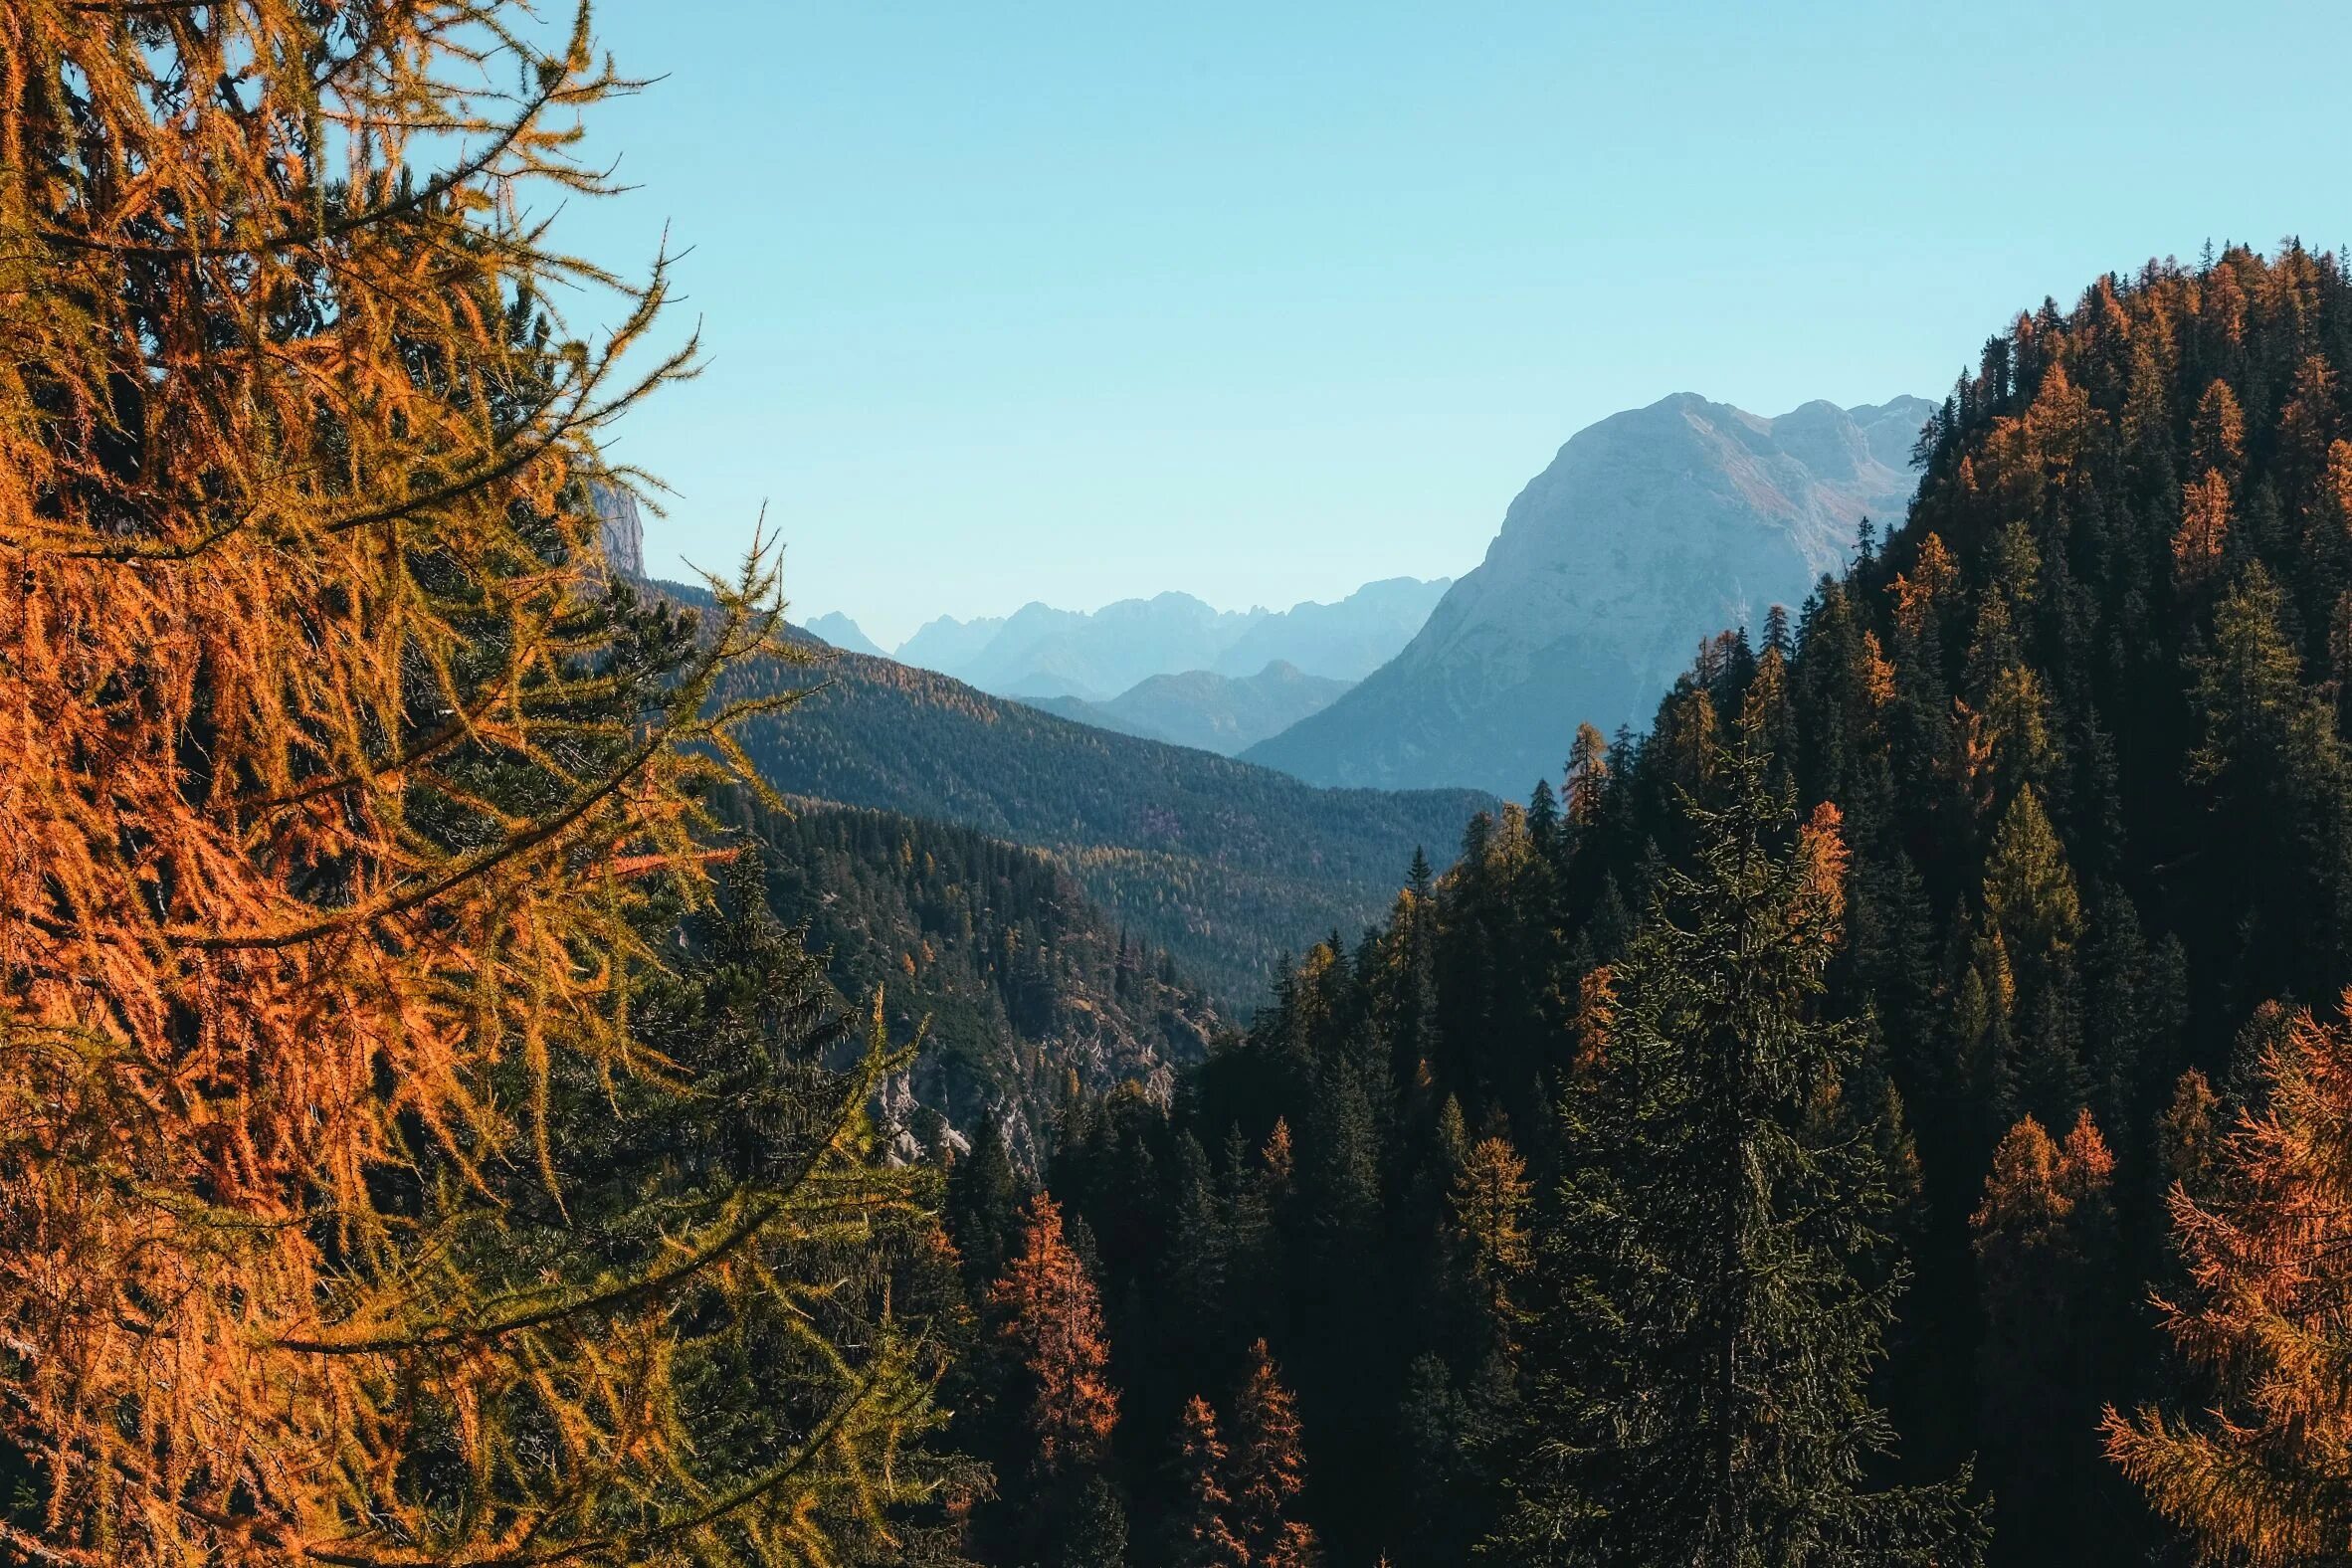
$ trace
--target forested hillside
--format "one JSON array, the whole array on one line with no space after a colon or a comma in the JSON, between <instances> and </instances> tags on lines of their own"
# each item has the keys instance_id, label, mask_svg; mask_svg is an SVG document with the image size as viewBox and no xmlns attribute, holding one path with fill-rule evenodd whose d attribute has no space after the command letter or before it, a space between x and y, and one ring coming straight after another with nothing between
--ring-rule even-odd
<instances>
[{"instance_id":1,"label":"forested hillside","mask_svg":"<svg viewBox=\"0 0 2352 1568\"><path fill-rule=\"evenodd\" d=\"M784 793L953 823L1050 853L1134 936L1166 951L1220 1003L1244 1009L1263 997L1276 960L1332 929L1356 928L1384 907L1416 847L1448 845L1486 798L1470 791L1385 792L1317 789L1277 773L1181 747L1111 733L984 693L940 675L885 661L841 654L815 666L762 665L730 674L726 691L744 697L801 689L811 693L785 713L755 717L741 731L742 742L767 782ZM700 602L699 591L661 585L686 603Z\"/></svg>"},{"instance_id":2,"label":"forested hillside","mask_svg":"<svg viewBox=\"0 0 2352 1568\"><path fill-rule=\"evenodd\" d=\"M1074 1086L1094 1095L1131 1082L1162 1098L1172 1089L1176 1068L1201 1061L1219 1021L1204 997L1184 983L1171 961L1107 919L1067 872L1047 856L965 830L893 814L801 801L780 812L737 794L722 804L721 819L755 845L767 906L824 959L830 980L846 1001L882 994L891 1038L923 1040L908 1072L912 1096L966 1134L989 1119L1025 1165L1039 1158L1043 1135Z\"/></svg>"},{"instance_id":3,"label":"forested hillside","mask_svg":"<svg viewBox=\"0 0 2352 1568\"><path fill-rule=\"evenodd\" d=\"M2046 304L1991 340L1921 439L1923 485L1908 522L1785 621L1718 639L1629 745L1581 732L1563 790L1471 820L1455 870L1415 874L1378 928L1309 952L1245 1041L1212 1057L1166 1107L1119 1093L1068 1120L1049 1174L1053 1202L1098 1246L1106 1380L1124 1400L1099 1471L1150 1520L1137 1559L1187 1563L1246 1523L1213 1425L1273 1359L1296 1395L1288 1517L1342 1562L1463 1563L1482 1541L1500 1562L1917 1563L1999 1562L2339 1562L2347 1551L2352 1125L2335 998L2352 977L2352 769L2339 724L2352 685L2352 290L2338 261L2291 246L2099 280L2069 312ZM1001 1250L1005 1221L950 1207L961 1246Z\"/></svg>"}]
</instances>

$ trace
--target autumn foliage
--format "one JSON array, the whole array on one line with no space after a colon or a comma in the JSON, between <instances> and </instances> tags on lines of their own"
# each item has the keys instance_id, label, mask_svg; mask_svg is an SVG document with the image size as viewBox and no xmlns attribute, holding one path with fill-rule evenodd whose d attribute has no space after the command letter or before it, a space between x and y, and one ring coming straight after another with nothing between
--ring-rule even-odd
<instances>
[{"instance_id":1,"label":"autumn foliage","mask_svg":"<svg viewBox=\"0 0 2352 1568\"><path fill-rule=\"evenodd\" d=\"M1180 1464L1186 1487L1174 1539L1176 1561L1184 1568L1313 1568L1321 1556L1314 1530L1294 1516L1297 1497L1306 1484L1301 1426L1290 1391L1282 1384L1266 1341L1261 1338L1250 1350L1250 1371L1235 1401L1232 1443L1221 1442L1215 1413L1206 1400L1194 1396L1185 1407L1180 1430Z\"/></svg>"},{"instance_id":2,"label":"autumn foliage","mask_svg":"<svg viewBox=\"0 0 2352 1568\"><path fill-rule=\"evenodd\" d=\"M2214 1560L2279 1565L2333 1560L2352 1544L2352 993L2345 994L2338 1017L2324 1022L2301 1012L2263 1045L2255 1065L2265 1095L2243 1111L2218 1152L2207 1199L2176 1183L2168 1200L2175 1238L2187 1270L2188 1289L2159 1299L2166 1328L2179 1352L2209 1379L2213 1406L2198 1415L2147 1408L2128 1418L2110 1409L2105 1423L2108 1452L2167 1518L2187 1530Z\"/></svg>"},{"instance_id":3,"label":"autumn foliage","mask_svg":"<svg viewBox=\"0 0 2352 1568\"><path fill-rule=\"evenodd\" d=\"M1118 1398L1107 1377L1108 1355L1096 1290L1082 1261L1066 1241L1061 1211L1049 1194L1039 1193L1029 1207L1023 1247L991 1293L991 1304L1001 1315L999 1333L1015 1351L1029 1387L1029 1427L1038 1464L1047 1470L1093 1464L1103 1456L1118 1419Z\"/></svg>"},{"instance_id":4,"label":"autumn foliage","mask_svg":"<svg viewBox=\"0 0 2352 1568\"><path fill-rule=\"evenodd\" d=\"M831 1499L873 1512L866 1458L895 1440L871 1398L890 1337L871 1335L813 1426L757 1455L697 1456L678 1414L704 1344L795 1291L776 1249L890 1209L898 1187L869 1185L858 1092L758 1179L674 1178L659 1223L576 1228L583 1198L563 1166L562 1117L685 1090L682 1068L641 1043L630 1002L656 964L659 909L702 899L693 794L740 762L712 683L730 662L769 649L777 614L757 559L700 632L607 589L589 487L627 483L599 458L597 434L643 393L688 368L690 345L637 364L669 293L664 265L636 286L553 252L526 199L602 188L574 158L581 109L626 87L592 50L586 12L547 39L515 8L458 0L117 6L26 0L0 16L0 1434L29 1473L33 1504L0 1518L9 1555L62 1562L414 1564L808 1555ZM543 303L558 284L610 290L620 317L598 344L568 332Z\"/></svg>"}]
</instances>

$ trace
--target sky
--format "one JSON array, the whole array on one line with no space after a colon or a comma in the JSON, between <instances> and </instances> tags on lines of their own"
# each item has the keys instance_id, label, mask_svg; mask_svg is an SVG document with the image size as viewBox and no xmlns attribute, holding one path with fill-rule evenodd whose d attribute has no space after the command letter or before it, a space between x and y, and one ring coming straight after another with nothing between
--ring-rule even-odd
<instances>
[{"instance_id":1,"label":"sky","mask_svg":"<svg viewBox=\"0 0 2352 1568\"><path fill-rule=\"evenodd\" d=\"M2096 275L2225 240L2352 242L2342 69L2352 52L2352 9L2329 4L2036 3L1321 4L892 3L888 0L599 0L595 30L624 73L659 79L633 98L592 109L585 152L634 188L561 211L559 242L633 272L664 242L684 253L671 340L698 327L705 366L617 425L611 452L673 488L647 528L649 570L730 569L765 509L796 619L840 609L887 648L936 615L1004 614L1033 599L1078 609L1175 588L1230 609L1337 597L1376 577L1458 575L1478 563L1508 501L1578 428L1685 389L1770 415L1819 397L1850 404L1944 391L1990 333L2049 294L2068 304ZM569 305L575 327L610 316L591 294Z\"/></svg>"}]
</instances>

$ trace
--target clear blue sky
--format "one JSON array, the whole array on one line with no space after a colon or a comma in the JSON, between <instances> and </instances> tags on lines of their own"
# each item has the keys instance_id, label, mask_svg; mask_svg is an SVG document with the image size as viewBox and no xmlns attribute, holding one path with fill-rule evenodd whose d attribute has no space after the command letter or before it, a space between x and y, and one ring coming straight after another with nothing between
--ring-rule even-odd
<instances>
[{"instance_id":1,"label":"clear blue sky","mask_svg":"<svg viewBox=\"0 0 2352 1568\"><path fill-rule=\"evenodd\" d=\"M602 0L597 28L623 68L667 80L591 119L592 145L641 190L567 211L562 235L602 260L648 255L667 222L710 358L705 376L631 414L618 449L680 491L648 540L654 570L731 562L763 500L784 538L795 614L845 609L887 647L933 614L1004 613L1033 598L1078 608L1177 587L1229 607L1337 596L1372 576L1457 574L1476 563L1509 498L1574 430L1612 411L1689 389L1770 414L1818 396L1849 403L1943 391L1991 329L2050 293L2068 302L2096 273L2224 238L2352 240L2345 84L2352 14L2338 4L2073 3L1545 5L893 3Z\"/></svg>"}]
</instances>

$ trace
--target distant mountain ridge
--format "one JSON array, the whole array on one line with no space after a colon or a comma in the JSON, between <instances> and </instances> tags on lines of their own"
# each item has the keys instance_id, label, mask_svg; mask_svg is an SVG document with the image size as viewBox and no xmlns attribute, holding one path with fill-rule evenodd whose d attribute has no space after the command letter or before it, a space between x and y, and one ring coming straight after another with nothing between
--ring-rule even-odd
<instances>
[{"instance_id":1,"label":"distant mountain ridge","mask_svg":"<svg viewBox=\"0 0 2352 1568\"><path fill-rule=\"evenodd\" d=\"M1335 603L1303 602L1285 610L1221 611L1188 594L1170 591L1149 599L1120 600L1088 614L1033 602L1009 617L961 621L945 616L926 624L896 650L896 660L948 675L996 694L1027 698L1072 697L1104 704L1153 677L1204 671L1236 678L1254 678L1274 662L1288 663L1309 677L1346 682L1360 680L1406 645L1450 586L1451 579L1396 578L1370 583Z\"/></svg>"},{"instance_id":2,"label":"distant mountain ridge","mask_svg":"<svg viewBox=\"0 0 2352 1568\"><path fill-rule=\"evenodd\" d=\"M935 673L866 656L823 652L812 667L763 662L730 670L721 696L806 691L797 706L745 722L738 735L766 782L784 794L943 821L1045 852L1136 938L1164 952L1220 1006L1242 1013L1263 996L1281 954L1300 951L1333 929L1356 932L1391 906L1417 848L1441 865L1450 862L1469 818L1494 801L1468 789L1400 792L1318 789L1280 773L1200 751L1105 731L983 692ZM708 608L704 589L658 582L655 589L689 607Z\"/></svg>"},{"instance_id":3,"label":"distant mountain ridge","mask_svg":"<svg viewBox=\"0 0 2352 1568\"><path fill-rule=\"evenodd\" d=\"M1771 604L1799 607L1821 575L1845 564L1864 515L1899 523L1914 486L1910 449L1934 406L1914 397L1846 409L1817 401L1768 419L1685 392L1604 420L1575 435L1511 504L1482 564L1457 581L1410 643L1391 661L1329 706L1243 754L1317 784L1394 788L1463 785L1514 796L1559 771L1577 722L1588 719L1606 730L1643 720L1706 635L1727 627L1759 628Z\"/></svg>"},{"instance_id":4,"label":"distant mountain ridge","mask_svg":"<svg viewBox=\"0 0 2352 1568\"><path fill-rule=\"evenodd\" d=\"M1032 705L1106 729L1231 756L1329 705L1350 687L1349 682L1307 675L1286 661L1274 660L1250 677L1236 677L1205 670L1150 677L1104 703L1072 696L1031 698Z\"/></svg>"}]
</instances>

